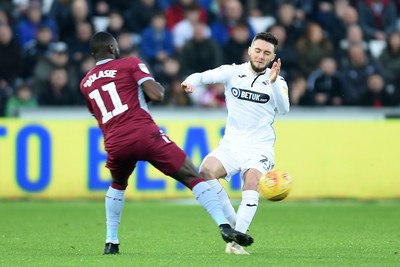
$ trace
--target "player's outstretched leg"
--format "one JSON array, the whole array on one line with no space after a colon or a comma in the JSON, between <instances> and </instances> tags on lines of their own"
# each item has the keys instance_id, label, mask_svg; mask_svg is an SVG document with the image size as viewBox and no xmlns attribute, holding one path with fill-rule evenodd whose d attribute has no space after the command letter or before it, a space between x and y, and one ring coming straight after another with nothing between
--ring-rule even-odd
<instances>
[{"instance_id":1,"label":"player's outstretched leg","mask_svg":"<svg viewBox=\"0 0 400 267\"><path fill-rule=\"evenodd\" d=\"M106 254L119 254L119 244L107 243L105 244L104 253L103 252L104 256Z\"/></svg>"},{"instance_id":2,"label":"player's outstretched leg","mask_svg":"<svg viewBox=\"0 0 400 267\"><path fill-rule=\"evenodd\" d=\"M254 241L254 239L249 235L240 232L235 230L228 224L221 224L219 226L222 238L224 239L224 241L228 243L233 241L242 246L250 246Z\"/></svg>"}]
</instances>

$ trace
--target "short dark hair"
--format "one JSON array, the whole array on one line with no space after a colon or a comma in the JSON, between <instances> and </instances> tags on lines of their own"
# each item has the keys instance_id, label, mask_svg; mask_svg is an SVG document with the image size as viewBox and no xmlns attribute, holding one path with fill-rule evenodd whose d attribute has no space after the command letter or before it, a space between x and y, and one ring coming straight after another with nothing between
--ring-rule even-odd
<instances>
[{"instance_id":1,"label":"short dark hair","mask_svg":"<svg viewBox=\"0 0 400 267\"><path fill-rule=\"evenodd\" d=\"M106 32L97 32L91 37L90 42L90 48L93 54L94 53L98 53L104 51L109 47L107 46L114 44L114 38L110 33Z\"/></svg>"},{"instance_id":2,"label":"short dark hair","mask_svg":"<svg viewBox=\"0 0 400 267\"><path fill-rule=\"evenodd\" d=\"M256 34L254 38L253 39L251 44L252 44L257 40L263 40L272 44L273 43L275 50L279 42L276 36L270 32L261 32L257 34Z\"/></svg>"}]
</instances>

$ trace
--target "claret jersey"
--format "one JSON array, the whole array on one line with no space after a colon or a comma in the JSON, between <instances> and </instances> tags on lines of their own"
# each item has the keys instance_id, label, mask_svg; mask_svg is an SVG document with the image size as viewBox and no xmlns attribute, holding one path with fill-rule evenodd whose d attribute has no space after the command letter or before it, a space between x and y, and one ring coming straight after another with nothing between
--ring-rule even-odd
<instances>
[{"instance_id":1,"label":"claret jersey","mask_svg":"<svg viewBox=\"0 0 400 267\"><path fill-rule=\"evenodd\" d=\"M199 73L193 74L186 78L185 82L193 85L196 91L196 86L217 83L223 83L225 87L225 96L228 113L225 132L224 139L239 145L248 146L248 145L255 146L258 144L266 144L273 146L275 139L275 132L273 126L276 113L283 114L287 113L290 107L288 95L288 87L286 82L283 77L278 76L272 86L269 79L269 67L263 74L256 74L251 70L249 62L238 65L224 65L218 68Z\"/></svg>"},{"instance_id":2,"label":"claret jersey","mask_svg":"<svg viewBox=\"0 0 400 267\"><path fill-rule=\"evenodd\" d=\"M121 142L129 134L135 133L135 129L151 124L155 124L148 110L143 91L140 86L144 82L149 79L154 79L151 75L145 64L135 57L130 57L121 59L108 59L100 61L95 66L82 80L80 84L80 89L83 95L86 99L87 106L89 110L96 118L104 136L106 149L113 144Z\"/></svg>"}]
</instances>

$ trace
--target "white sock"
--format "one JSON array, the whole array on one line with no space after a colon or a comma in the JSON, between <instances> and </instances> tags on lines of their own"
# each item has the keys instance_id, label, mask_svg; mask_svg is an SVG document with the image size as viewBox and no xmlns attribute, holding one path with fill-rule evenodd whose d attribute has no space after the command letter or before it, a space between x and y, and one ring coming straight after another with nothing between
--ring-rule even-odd
<instances>
[{"instance_id":1,"label":"white sock","mask_svg":"<svg viewBox=\"0 0 400 267\"><path fill-rule=\"evenodd\" d=\"M236 222L235 230L240 231L238 232L246 233L253 218L256 212L258 205L259 198L259 194L257 191L251 190L246 190L242 192L242 200L238 209L237 215Z\"/></svg>"},{"instance_id":2,"label":"white sock","mask_svg":"<svg viewBox=\"0 0 400 267\"><path fill-rule=\"evenodd\" d=\"M206 210L218 225L224 224L228 224L228 222L223 213L222 208L217 195L216 193L210 186L207 182L201 182L197 184L192 188L192 191L196 199Z\"/></svg>"},{"instance_id":3,"label":"white sock","mask_svg":"<svg viewBox=\"0 0 400 267\"><path fill-rule=\"evenodd\" d=\"M107 191L105 199L106 217L107 228L106 243L110 243L119 244L118 233L118 227L120 223L122 211L124 204L124 198L125 190L119 190L109 187L108 191Z\"/></svg>"},{"instance_id":4,"label":"white sock","mask_svg":"<svg viewBox=\"0 0 400 267\"><path fill-rule=\"evenodd\" d=\"M214 189L217 194L224 213L225 217L229 222L232 227L234 228L236 223L236 213L229 199L229 197L226 191L219 181L217 180L219 179L211 179L213 180L208 180L207 183Z\"/></svg>"}]
</instances>

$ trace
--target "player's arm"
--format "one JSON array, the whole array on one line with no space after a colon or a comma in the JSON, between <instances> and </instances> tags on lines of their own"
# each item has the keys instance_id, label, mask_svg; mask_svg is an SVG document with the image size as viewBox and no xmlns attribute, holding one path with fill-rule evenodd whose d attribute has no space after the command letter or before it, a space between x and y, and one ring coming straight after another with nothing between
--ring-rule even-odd
<instances>
[{"instance_id":1,"label":"player's arm","mask_svg":"<svg viewBox=\"0 0 400 267\"><path fill-rule=\"evenodd\" d=\"M227 79L227 77L231 76L232 72L234 71L234 67L231 65L223 65L219 67L199 73L195 73L190 75L181 83L181 87L188 93L192 93L194 91L195 87L203 85L219 83L225 83Z\"/></svg>"},{"instance_id":2,"label":"player's arm","mask_svg":"<svg viewBox=\"0 0 400 267\"><path fill-rule=\"evenodd\" d=\"M290 109L290 104L288 94L288 87L286 82L283 77L279 76L278 76L277 80L271 85L272 89L272 96L274 100L276 108L278 112L278 113L283 114L288 113Z\"/></svg>"},{"instance_id":3,"label":"player's arm","mask_svg":"<svg viewBox=\"0 0 400 267\"><path fill-rule=\"evenodd\" d=\"M272 89L272 96L275 102L275 107L278 112L278 113L283 114L288 113L290 109L289 97L288 92L288 87L284 79L280 76L279 76L277 81L275 82L271 85Z\"/></svg>"},{"instance_id":4,"label":"player's arm","mask_svg":"<svg viewBox=\"0 0 400 267\"><path fill-rule=\"evenodd\" d=\"M283 77L279 76L279 74L281 66L281 61L279 57L278 60L275 62L273 64L270 71L270 79L272 90L272 94L278 113L283 114L289 112L290 108L290 106L288 94L288 87L286 82Z\"/></svg>"},{"instance_id":5,"label":"player's arm","mask_svg":"<svg viewBox=\"0 0 400 267\"><path fill-rule=\"evenodd\" d=\"M144 81L141 85L145 94L150 100L156 102L160 102L164 99L164 95L165 89L161 84L157 82L152 79L147 79L149 80Z\"/></svg>"}]
</instances>

